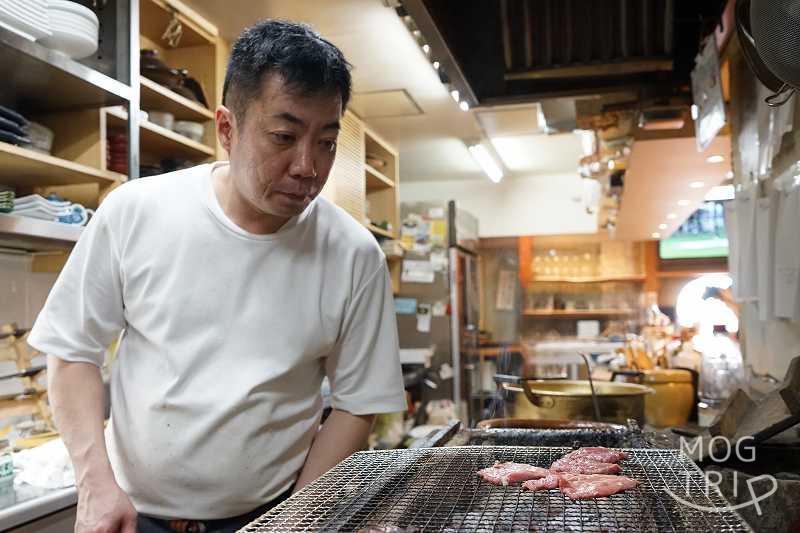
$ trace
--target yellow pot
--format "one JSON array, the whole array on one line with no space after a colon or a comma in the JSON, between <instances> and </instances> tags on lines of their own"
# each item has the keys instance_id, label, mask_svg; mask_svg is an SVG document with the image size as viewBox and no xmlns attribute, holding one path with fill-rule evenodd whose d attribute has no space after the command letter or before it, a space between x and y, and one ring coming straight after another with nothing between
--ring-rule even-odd
<instances>
[{"instance_id":1,"label":"yellow pot","mask_svg":"<svg viewBox=\"0 0 800 533\"><path fill-rule=\"evenodd\" d=\"M653 389L656 393L645 397L645 418L647 423L656 427L682 426L687 423L695 400L691 374L688 370L676 369L654 369L643 372L642 383Z\"/></svg>"}]
</instances>

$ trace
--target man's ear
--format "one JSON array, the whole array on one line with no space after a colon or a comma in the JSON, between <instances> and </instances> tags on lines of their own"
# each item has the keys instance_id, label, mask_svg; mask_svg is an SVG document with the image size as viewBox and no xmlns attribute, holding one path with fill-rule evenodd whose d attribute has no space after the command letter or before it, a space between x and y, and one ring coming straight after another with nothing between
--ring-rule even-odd
<instances>
[{"instance_id":1,"label":"man's ear","mask_svg":"<svg viewBox=\"0 0 800 533\"><path fill-rule=\"evenodd\" d=\"M229 153L231 152L231 147L236 131L237 124L235 115L224 105L219 105L215 114L215 121L216 131L219 142L225 150Z\"/></svg>"}]
</instances>

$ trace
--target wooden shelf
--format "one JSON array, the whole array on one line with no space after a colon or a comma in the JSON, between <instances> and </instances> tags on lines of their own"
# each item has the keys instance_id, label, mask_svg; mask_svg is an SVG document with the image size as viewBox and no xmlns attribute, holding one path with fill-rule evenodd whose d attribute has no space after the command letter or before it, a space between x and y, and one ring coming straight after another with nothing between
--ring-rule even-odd
<instances>
[{"instance_id":1,"label":"wooden shelf","mask_svg":"<svg viewBox=\"0 0 800 533\"><path fill-rule=\"evenodd\" d=\"M97 183L102 186L111 185L123 175L112 172L100 170L25 148L0 142L0 184L16 187L30 187L50 185L70 185L88 183Z\"/></svg>"},{"instance_id":2,"label":"wooden shelf","mask_svg":"<svg viewBox=\"0 0 800 533\"><path fill-rule=\"evenodd\" d=\"M645 276L630 276L608 277L548 277L542 276L540 277L535 277L530 281L535 282L568 283L592 283L615 282L645 282Z\"/></svg>"},{"instance_id":3,"label":"wooden shelf","mask_svg":"<svg viewBox=\"0 0 800 533\"><path fill-rule=\"evenodd\" d=\"M389 238L395 238L393 233L376 226L372 224L365 224L365 225L369 231L376 235Z\"/></svg>"},{"instance_id":4,"label":"wooden shelf","mask_svg":"<svg viewBox=\"0 0 800 533\"><path fill-rule=\"evenodd\" d=\"M394 181L387 177L369 164L365 164L366 176L366 188L367 194L374 191L392 188L395 186Z\"/></svg>"},{"instance_id":5,"label":"wooden shelf","mask_svg":"<svg viewBox=\"0 0 800 533\"><path fill-rule=\"evenodd\" d=\"M102 107L120 104L130 99L131 87L69 58L63 54L28 40L7 29L0 28L0 70L5 76L3 87L4 105L17 105L29 109L35 109L37 113Z\"/></svg>"},{"instance_id":6,"label":"wooden shelf","mask_svg":"<svg viewBox=\"0 0 800 533\"><path fill-rule=\"evenodd\" d=\"M140 131L141 151L164 158L169 157L176 157L183 158L193 161L203 161L215 155L215 150L207 146L148 121L140 121ZM127 121L127 114L124 109L116 107L106 109L109 126L124 127Z\"/></svg>"},{"instance_id":7,"label":"wooden shelf","mask_svg":"<svg viewBox=\"0 0 800 533\"><path fill-rule=\"evenodd\" d=\"M140 7L140 32L153 42L162 43L161 36L173 17L176 16L182 27L182 36L179 44L180 48L204 45L215 45L218 32L213 26L205 24L199 16L181 0L141 0Z\"/></svg>"},{"instance_id":8,"label":"wooden shelf","mask_svg":"<svg viewBox=\"0 0 800 533\"><path fill-rule=\"evenodd\" d=\"M140 78L141 94L141 108L147 111L160 111L172 113L176 120L185 120L201 122L214 120L214 113L200 104L185 97L143 76Z\"/></svg>"},{"instance_id":9,"label":"wooden shelf","mask_svg":"<svg viewBox=\"0 0 800 533\"><path fill-rule=\"evenodd\" d=\"M18 249L26 251L37 251L55 249L65 249L71 247L78 239L82 233L84 226L79 226L48 221L33 218L0 213L0 247Z\"/></svg>"},{"instance_id":10,"label":"wooden shelf","mask_svg":"<svg viewBox=\"0 0 800 533\"><path fill-rule=\"evenodd\" d=\"M664 271L660 271L655 274L659 278L692 278L707 274L712 274L724 272L724 269L718 269L700 270L686 270Z\"/></svg>"},{"instance_id":11,"label":"wooden shelf","mask_svg":"<svg viewBox=\"0 0 800 533\"><path fill-rule=\"evenodd\" d=\"M532 310L528 309L523 311L522 315L529 316L559 318L575 318L594 317L617 316L633 315L636 311L632 310L612 309L561 310Z\"/></svg>"}]
</instances>

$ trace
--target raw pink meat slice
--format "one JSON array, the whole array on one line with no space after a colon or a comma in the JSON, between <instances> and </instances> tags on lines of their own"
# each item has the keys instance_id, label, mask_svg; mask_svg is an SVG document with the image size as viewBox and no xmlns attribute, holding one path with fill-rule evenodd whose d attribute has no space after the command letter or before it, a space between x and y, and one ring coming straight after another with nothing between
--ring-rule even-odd
<instances>
[{"instance_id":1,"label":"raw pink meat slice","mask_svg":"<svg viewBox=\"0 0 800 533\"><path fill-rule=\"evenodd\" d=\"M596 474L586 475L580 474L560 473L559 490L572 500L585 499L589 499L609 496L635 487L641 482L622 476Z\"/></svg>"},{"instance_id":2,"label":"raw pink meat slice","mask_svg":"<svg viewBox=\"0 0 800 533\"><path fill-rule=\"evenodd\" d=\"M496 462L492 467L486 468L479 471L476 473L486 481L493 484L506 486L507 484L542 478L548 475L549 471L546 469L522 463L506 462Z\"/></svg>"},{"instance_id":3,"label":"raw pink meat slice","mask_svg":"<svg viewBox=\"0 0 800 533\"><path fill-rule=\"evenodd\" d=\"M623 459L627 459L629 456L626 452L602 447L584 447L567 454L563 459L570 459L581 458L588 459L599 462L610 463L616 463Z\"/></svg>"},{"instance_id":4,"label":"raw pink meat slice","mask_svg":"<svg viewBox=\"0 0 800 533\"><path fill-rule=\"evenodd\" d=\"M618 474L623 470L618 464L601 462L579 457L574 458L566 457L555 461L551 466L550 469L557 472L566 472L580 474Z\"/></svg>"},{"instance_id":5,"label":"raw pink meat slice","mask_svg":"<svg viewBox=\"0 0 800 533\"><path fill-rule=\"evenodd\" d=\"M532 491L537 491L555 489L559 488L560 474L555 473L551 473L544 477L539 479L526 481L523 485L523 488Z\"/></svg>"}]
</instances>

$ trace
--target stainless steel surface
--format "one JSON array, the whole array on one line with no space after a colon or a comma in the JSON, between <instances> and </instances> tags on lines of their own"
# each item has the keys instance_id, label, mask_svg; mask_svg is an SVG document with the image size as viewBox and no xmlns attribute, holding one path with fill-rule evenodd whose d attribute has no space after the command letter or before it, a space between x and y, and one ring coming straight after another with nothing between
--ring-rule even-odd
<instances>
[{"instance_id":1,"label":"stainless steel surface","mask_svg":"<svg viewBox=\"0 0 800 533\"><path fill-rule=\"evenodd\" d=\"M129 34L129 61L128 70L129 82L133 88L137 86L137 90L131 92L127 106L128 116L127 126L128 146L128 179L137 179L140 174L140 131L139 124L140 94L139 86L140 70L139 56L140 52L139 17L139 0L128 0Z\"/></svg>"},{"instance_id":2,"label":"stainless steel surface","mask_svg":"<svg viewBox=\"0 0 800 533\"><path fill-rule=\"evenodd\" d=\"M46 221L28 217L23 217L0 213L0 246L4 247L31 251L48 250L61 250L70 248L79 239L84 227L67 224Z\"/></svg>"},{"instance_id":3,"label":"stainless steel surface","mask_svg":"<svg viewBox=\"0 0 800 533\"><path fill-rule=\"evenodd\" d=\"M506 487L490 485L474 475L478 469L490 466L497 460L510 460L545 467L568 452L571 448L503 447L486 446L362 452L352 456L306 488L241 530L245 532L356 531L368 525L414 526L426 532L553 531L616 531L727 532L751 530L736 512L723 509L727 504L715 486L706 491L702 473L686 456L675 450L629 449L631 458L623 462L623 474L642 482L637 488L610 497L572 502L557 491L525 493L518 484ZM680 504L665 492L667 488L695 504L710 507L714 512L705 512Z\"/></svg>"},{"instance_id":4,"label":"stainless steel surface","mask_svg":"<svg viewBox=\"0 0 800 533\"><path fill-rule=\"evenodd\" d=\"M453 388L452 397L456 412L459 416L463 414L462 399L462 376L460 344L460 340L461 330L459 322L459 312L458 285L457 274L458 252L453 246L448 250L449 258L449 295L451 312L450 315L450 334L451 356L451 363L453 370Z\"/></svg>"},{"instance_id":5,"label":"stainless steel surface","mask_svg":"<svg viewBox=\"0 0 800 533\"><path fill-rule=\"evenodd\" d=\"M8 502L3 499L0 503L0 531L5 531L9 529L38 519L48 515L75 505L77 501L77 492L75 487L54 490L40 489L26 485L21 485L13 488L14 495L10 497Z\"/></svg>"}]
</instances>

